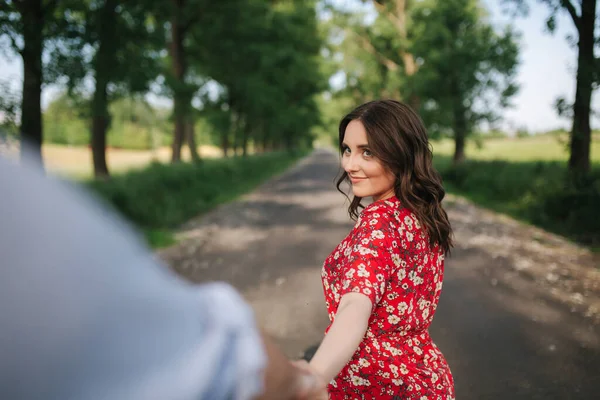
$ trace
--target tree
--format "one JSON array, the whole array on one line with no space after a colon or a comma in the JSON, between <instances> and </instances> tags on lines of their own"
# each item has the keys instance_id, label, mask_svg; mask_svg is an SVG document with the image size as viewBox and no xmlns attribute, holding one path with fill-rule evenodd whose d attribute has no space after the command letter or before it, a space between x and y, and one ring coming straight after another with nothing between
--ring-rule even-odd
<instances>
[{"instance_id":1,"label":"tree","mask_svg":"<svg viewBox=\"0 0 600 400\"><path fill-rule=\"evenodd\" d=\"M600 19L598 15L597 0L581 0L577 2L570 0L538 0L547 5L551 12L546 24L550 32L554 32L556 27L556 18L559 13L567 13L573 22L577 36L577 65L575 101L572 107L572 125L570 141L570 155L568 165L570 171L576 175L589 173L590 168L591 127L590 123L591 113L591 101L593 92L600 84L600 56L596 56L595 52L600 44L600 29L595 33L596 24ZM526 0L503 0L503 4L511 2L518 5L520 10L526 14L528 9ZM564 101L558 100L557 104L559 111Z\"/></svg>"},{"instance_id":2,"label":"tree","mask_svg":"<svg viewBox=\"0 0 600 400\"><path fill-rule=\"evenodd\" d=\"M68 54L78 42L71 28L71 15L67 10L74 7L79 7L77 1L63 0L9 0L0 3L0 36L6 38L10 43L12 50L20 55L23 61L23 77L20 131L21 139L27 146L21 146L21 154L29 156L43 167L41 148L43 140L43 129L41 105L41 97L42 85L58 78L70 64ZM43 55L45 51L49 55L47 64L43 62ZM76 73L72 71L66 75Z\"/></svg>"},{"instance_id":3,"label":"tree","mask_svg":"<svg viewBox=\"0 0 600 400\"><path fill-rule=\"evenodd\" d=\"M97 178L105 178L110 176L106 161L106 140L110 121L109 102L125 94L146 92L150 83L159 74L159 52L163 44L164 34L162 27L153 17L153 0L131 0L123 4L116 0L92 0L87 12L85 33L87 41L95 51L89 67L94 78L94 90L90 104L91 126L91 142L94 173Z\"/></svg>"},{"instance_id":4,"label":"tree","mask_svg":"<svg viewBox=\"0 0 600 400\"><path fill-rule=\"evenodd\" d=\"M198 42L203 39L202 52L197 53L201 60L194 68L197 73L219 83L221 89L219 98L207 109L211 122L220 126L222 135L221 142L225 155L230 147L246 155L251 141L258 148L265 149L283 147L291 150L310 141L310 130L318 121L319 115L315 97L326 85L319 68L319 52L322 42L318 32L315 7L313 1L243 2L228 12L227 30L210 32L202 31L203 36L198 38Z\"/></svg>"},{"instance_id":5,"label":"tree","mask_svg":"<svg viewBox=\"0 0 600 400\"><path fill-rule=\"evenodd\" d=\"M413 16L412 53L421 64L418 72L415 76L415 90L422 98L420 111L432 131L451 131L455 140L454 162L458 163L464 160L466 138L476 125L484 121L495 122L499 117L498 112L509 105L508 101L517 91L514 79L518 63L518 49L515 33L508 27L503 33L497 33L485 20L485 14L476 0L425 0L416 4Z\"/></svg>"},{"instance_id":6,"label":"tree","mask_svg":"<svg viewBox=\"0 0 600 400\"><path fill-rule=\"evenodd\" d=\"M405 101L415 109L419 109L420 101L418 94L414 90L410 91L410 79L418 72L418 65L413 54L409 51L409 28L410 12L413 2L409 0L372 0L380 15L389 20L393 27L394 31L398 38L400 45L397 50L399 56L402 61L404 75L408 78L405 87L409 93Z\"/></svg>"},{"instance_id":7,"label":"tree","mask_svg":"<svg viewBox=\"0 0 600 400\"><path fill-rule=\"evenodd\" d=\"M194 75L190 73L190 66L198 62L198 55L203 52L196 48L210 42L200 32L219 30L225 34L224 18L224 10L228 10L238 0L231 2L213 2L209 0L172 0L166 12L169 17L170 37L167 46L169 54L169 70L166 74L166 81L173 97L173 107L174 129L172 145L172 162L179 162L181 158L181 149L185 139L188 145L193 161L200 161L196 147L193 130L194 123L192 106L191 102L200 85L196 80ZM195 33L199 41L190 40L190 36Z\"/></svg>"}]
</instances>

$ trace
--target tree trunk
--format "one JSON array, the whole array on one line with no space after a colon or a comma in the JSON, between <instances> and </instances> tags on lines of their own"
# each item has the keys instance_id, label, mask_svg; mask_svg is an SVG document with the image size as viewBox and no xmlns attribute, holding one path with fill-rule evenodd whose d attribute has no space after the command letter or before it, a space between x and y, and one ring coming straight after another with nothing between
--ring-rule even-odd
<instances>
[{"instance_id":1,"label":"tree trunk","mask_svg":"<svg viewBox=\"0 0 600 400\"><path fill-rule=\"evenodd\" d=\"M222 133L221 142L221 146L223 154L224 157L228 157L229 149L229 144L230 146L229 139L229 133L225 131L225 132Z\"/></svg>"},{"instance_id":2,"label":"tree trunk","mask_svg":"<svg viewBox=\"0 0 600 400\"><path fill-rule=\"evenodd\" d=\"M262 139L262 152L267 152L268 150L269 143L268 136L266 133L264 133Z\"/></svg>"},{"instance_id":3,"label":"tree trunk","mask_svg":"<svg viewBox=\"0 0 600 400\"><path fill-rule=\"evenodd\" d=\"M242 145L241 143L242 149L242 156L245 157L248 155L248 149L249 133L249 129L247 126L243 129L242 136Z\"/></svg>"},{"instance_id":4,"label":"tree trunk","mask_svg":"<svg viewBox=\"0 0 600 400\"><path fill-rule=\"evenodd\" d=\"M99 45L94 62L95 78L95 89L92 101L92 126L91 143L94 172L95 178L105 178L109 177L109 173L106 161L106 137L110 116L108 108L108 97L107 88L110 81L110 73L114 59L114 45L116 42L116 34L115 29L117 0L106 0L99 19Z\"/></svg>"},{"instance_id":5,"label":"tree trunk","mask_svg":"<svg viewBox=\"0 0 600 400\"><path fill-rule=\"evenodd\" d=\"M189 104L188 96L185 93L185 79L186 67L183 41L184 43L184 29L183 24L180 18L184 4L184 0L173 0L176 9L171 21L171 41L170 50L172 62L172 72L174 80L174 115L175 121L173 142L172 143L172 162L179 162L181 159L181 150L185 137L185 121Z\"/></svg>"},{"instance_id":6,"label":"tree trunk","mask_svg":"<svg viewBox=\"0 0 600 400\"><path fill-rule=\"evenodd\" d=\"M43 169L43 162L41 148L43 141L43 131L41 105L41 88L43 80L42 60L44 15L42 0L29 0L22 5L21 14L23 26L23 40L24 44L22 52L23 64L23 80L20 133L21 137L21 158L31 159Z\"/></svg>"},{"instance_id":7,"label":"tree trunk","mask_svg":"<svg viewBox=\"0 0 600 400\"><path fill-rule=\"evenodd\" d=\"M590 150L591 138L590 115L592 91L594 76L594 28L596 13L596 0L583 0L581 10L581 16L579 20L578 65L576 81L576 89L572 130L571 134L569 166L570 173L585 174L590 171Z\"/></svg>"},{"instance_id":8,"label":"tree trunk","mask_svg":"<svg viewBox=\"0 0 600 400\"><path fill-rule=\"evenodd\" d=\"M454 165L457 165L465 160L465 147L467 132L467 126L465 112L464 108L459 99L455 104L453 115L453 128L455 139L455 150L453 160Z\"/></svg>"},{"instance_id":9,"label":"tree trunk","mask_svg":"<svg viewBox=\"0 0 600 400\"><path fill-rule=\"evenodd\" d=\"M241 142L243 126L244 125L242 119L239 114L236 113L233 125L232 124L233 130L233 152L234 156L238 156L238 151L241 147Z\"/></svg>"},{"instance_id":10,"label":"tree trunk","mask_svg":"<svg viewBox=\"0 0 600 400\"><path fill-rule=\"evenodd\" d=\"M202 162L199 154L197 148L195 137L194 123L190 120L186 125L186 138L190 152L191 158L194 163Z\"/></svg>"}]
</instances>

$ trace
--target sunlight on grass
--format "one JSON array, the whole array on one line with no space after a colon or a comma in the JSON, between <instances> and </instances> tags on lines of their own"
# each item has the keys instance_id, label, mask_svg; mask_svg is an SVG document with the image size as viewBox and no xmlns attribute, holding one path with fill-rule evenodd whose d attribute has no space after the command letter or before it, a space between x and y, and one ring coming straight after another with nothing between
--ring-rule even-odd
<instances>
[{"instance_id":1,"label":"sunlight on grass","mask_svg":"<svg viewBox=\"0 0 600 400\"><path fill-rule=\"evenodd\" d=\"M48 144L43 146L43 155L46 168L50 173L74 179L83 179L92 177L93 173L92 158L91 150L86 147L71 147ZM109 171L116 173L124 172L133 168L139 168L147 165L154 161L165 163L169 162L171 157L171 149L168 147L163 147L154 151L115 149L111 148L107 150L106 154ZM199 149L201 157L210 158L216 158L221 156L221 152L218 147L202 145ZM185 146L182 150L182 157L185 161L190 159L189 151Z\"/></svg>"},{"instance_id":2,"label":"sunlight on grass","mask_svg":"<svg viewBox=\"0 0 600 400\"><path fill-rule=\"evenodd\" d=\"M569 156L565 138L560 138L555 136L546 135L523 138L488 139L484 141L479 149L473 141L469 141L467 146L466 153L467 158L477 160L533 161L567 161ZM454 153L454 143L450 138L438 141L433 141L432 144L434 154L450 156ZM591 155L592 162L595 164L600 164L600 141L596 136L592 142Z\"/></svg>"}]
</instances>

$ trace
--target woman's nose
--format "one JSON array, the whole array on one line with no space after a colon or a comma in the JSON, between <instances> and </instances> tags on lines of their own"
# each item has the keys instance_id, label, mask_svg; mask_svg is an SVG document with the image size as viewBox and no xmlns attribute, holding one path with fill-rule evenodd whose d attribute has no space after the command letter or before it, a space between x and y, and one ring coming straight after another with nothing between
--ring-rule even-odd
<instances>
[{"instance_id":1,"label":"woman's nose","mask_svg":"<svg viewBox=\"0 0 600 400\"><path fill-rule=\"evenodd\" d=\"M346 158L344 165L344 170L348 173L357 171L358 167L358 165L354 156L352 155L351 155Z\"/></svg>"}]
</instances>

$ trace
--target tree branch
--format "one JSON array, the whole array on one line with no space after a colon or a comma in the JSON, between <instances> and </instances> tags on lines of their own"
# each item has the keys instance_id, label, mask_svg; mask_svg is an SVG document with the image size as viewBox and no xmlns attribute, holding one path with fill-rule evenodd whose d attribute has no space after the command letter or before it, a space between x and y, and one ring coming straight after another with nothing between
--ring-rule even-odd
<instances>
[{"instance_id":1,"label":"tree branch","mask_svg":"<svg viewBox=\"0 0 600 400\"><path fill-rule=\"evenodd\" d=\"M379 52L373 45L370 41L361 35L349 29L345 29L346 32L354 34L358 38L362 44L364 49L371 54L377 58L379 62L387 67L391 71L398 71L399 65Z\"/></svg>"},{"instance_id":2,"label":"tree branch","mask_svg":"<svg viewBox=\"0 0 600 400\"><path fill-rule=\"evenodd\" d=\"M406 39L407 35L406 24L406 0L396 0L393 4L395 7L395 13L387 7L387 3L380 1L374 0L373 3L377 11L380 15L383 14L395 27L399 35L402 39ZM400 55L403 60L405 70L408 76L412 76L416 72L417 68L414 58L410 53L404 50L400 50Z\"/></svg>"},{"instance_id":3,"label":"tree branch","mask_svg":"<svg viewBox=\"0 0 600 400\"><path fill-rule=\"evenodd\" d=\"M373 3L377 11L380 15L383 14L394 26L398 27L402 22L399 18L392 13L385 5L377 1L373 1Z\"/></svg>"},{"instance_id":4,"label":"tree branch","mask_svg":"<svg viewBox=\"0 0 600 400\"><path fill-rule=\"evenodd\" d=\"M560 2L562 6L566 9L572 18L575 25L579 33L581 27L580 16L578 16L576 10L574 6L571 2L570 0L561 0Z\"/></svg>"}]
</instances>

